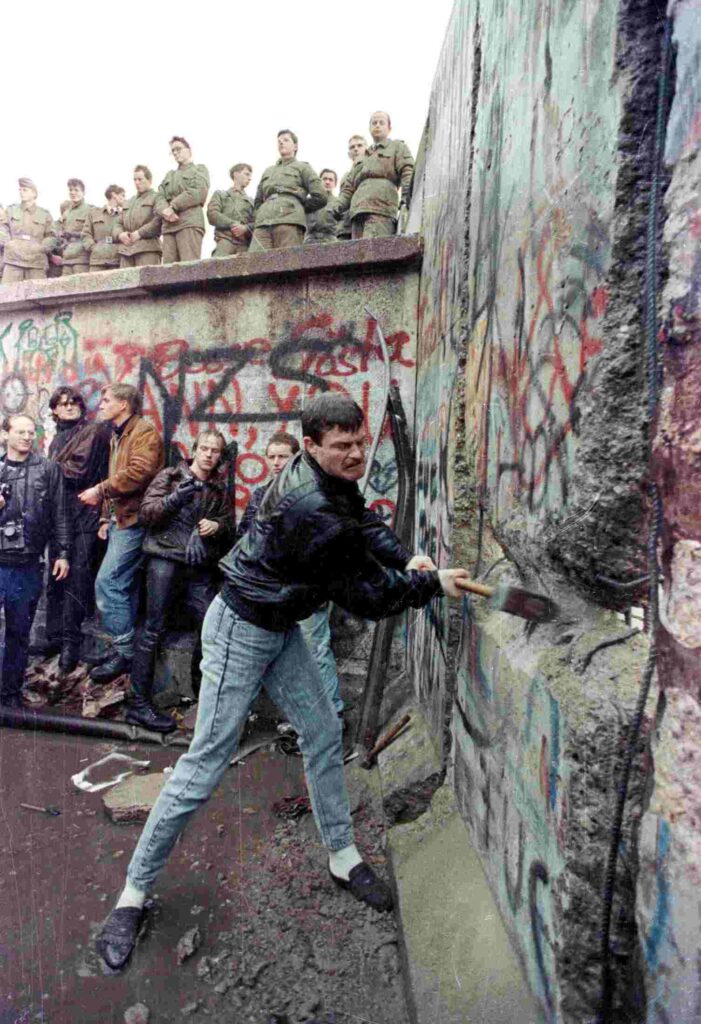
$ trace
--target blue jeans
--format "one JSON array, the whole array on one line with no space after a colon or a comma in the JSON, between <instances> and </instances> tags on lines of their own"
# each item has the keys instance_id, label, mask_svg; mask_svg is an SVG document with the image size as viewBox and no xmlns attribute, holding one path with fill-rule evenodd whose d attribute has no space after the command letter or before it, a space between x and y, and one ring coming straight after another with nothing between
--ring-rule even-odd
<instances>
[{"instance_id":1,"label":"blue jeans","mask_svg":"<svg viewBox=\"0 0 701 1024\"><path fill-rule=\"evenodd\" d=\"M340 695L340 686L335 659L331 649L331 637L329 621L330 613L330 603L326 603L309 617L299 623L304 638L317 664L325 691L331 698L337 714L343 713L344 703Z\"/></svg>"},{"instance_id":2,"label":"blue jeans","mask_svg":"<svg viewBox=\"0 0 701 1024\"><path fill-rule=\"evenodd\" d=\"M353 843L353 831L344 774L341 724L323 687L319 672L297 626L285 633L267 631L240 618L218 595L207 612L202 629L202 678L194 736L188 752L181 756L150 814L128 868L128 879L142 891L148 891L167 859L175 841L196 809L207 801L221 779L237 747L250 706L263 685L282 710L298 734L313 813L324 845L331 850L339 850Z\"/></svg>"},{"instance_id":3,"label":"blue jeans","mask_svg":"<svg viewBox=\"0 0 701 1024\"><path fill-rule=\"evenodd\" d=\"M119 530L114 520L109 527L107 548L95 582L95 598L104 628L110 635L114 646L125 659L132 660L134 653L135 623L139 599L137 574L143 560L142 544L146 529L138 525Z\"/></svg>"},{"instance_id":4,"label":"blue jeans","mask_svg":"<svg viewBox=\"0 0 701 1024\"><path fill-rule=\"evenodd\" d=\"M42 586L42 568L37 558L36 562L20 566L0 565L0 605L4 605L5 619L5 639L2 672L2 684L0 688L0 701L21 694L28 658L29 637Z\"/></svg>"}]
</instances>

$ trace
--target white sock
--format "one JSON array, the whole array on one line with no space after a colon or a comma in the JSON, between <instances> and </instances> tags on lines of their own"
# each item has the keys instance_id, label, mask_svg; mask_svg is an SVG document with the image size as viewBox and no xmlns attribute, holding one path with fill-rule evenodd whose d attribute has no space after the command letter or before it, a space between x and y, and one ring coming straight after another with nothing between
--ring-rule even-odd
<instances>
[{"instance_id":1,"label":"white sock","mask_svg":"<svg viewBox=\"0 0 701 1024\"><path fill-rule=\"evenodd\" d=\"M356 865L362 862L362 857L354 843L344 848L336 851L329 851L329 867L331 872L334 876L348 881L350 872Z\"/></svg>"},{"instance_id":2,"label":"white sock","mask_svg":"<svg viewBox=\"0 0 701 1024\"><path fill-rule=\"evenodd\" d=\"M135 887L127 877L126 884L117 902L115 909L126 907L142 908L146 899L147 893Z\"/></svg>"}]
</instances>

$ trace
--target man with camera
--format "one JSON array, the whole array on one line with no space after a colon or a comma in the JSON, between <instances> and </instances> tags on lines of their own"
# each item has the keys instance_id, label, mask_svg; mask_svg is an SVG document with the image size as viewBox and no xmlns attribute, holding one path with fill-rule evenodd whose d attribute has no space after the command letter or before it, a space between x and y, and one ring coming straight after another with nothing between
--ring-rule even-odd
<instances>
[{"instance_id":1,"label":"man with camera","mask_svg":"<svg viewBox=\"0 0 701 1024\"><path fill-rule=\"evenodd\" d=\"M63 477L58 466L33 451L37 425L33 418L23 413L7 415L2 424L7 453L0 460L0 598L5 614L5 642L0 693L0 706L22 708L22 689L27 661L30 632L42 586L42 556L49 541L57 554L51 570L55 580L65 580L69 571L68 555L70 538Z\"/></svg>"}]
</instances>

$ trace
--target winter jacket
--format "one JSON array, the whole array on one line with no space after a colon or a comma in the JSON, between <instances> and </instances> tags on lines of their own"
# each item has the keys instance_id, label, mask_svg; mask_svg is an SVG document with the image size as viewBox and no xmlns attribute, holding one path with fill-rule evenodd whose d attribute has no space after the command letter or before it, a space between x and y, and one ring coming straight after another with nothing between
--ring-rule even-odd
<instances>
[{"instance_id":1,"label":"winter jacket","mask_svg":"<svg viewBox=\"0 0 701 1024\"><path fill-rule=\"evenodd\" d=\"M27 477L22 472L18 480L13 480L22 510L22 520L24 528L24 545L21 552L16 552L20 559L14 559L14 552L8 556L0 551L0 562L25 561L40 559L49 540L56 551L56 558L69 558L70 540L70 529L62 473L56 464L35 453L31 453L25 461ZM0 511L0 529L6 523L10 506ZM4 455L0 459L0 479L7 479Z\"/></svg>"},{"instance_id":2,"label":"winter jacket","mask_svg":"<svg viewBox=\"0 0 701 1024\"><path fill-rule=\"evenodd\" d=\"M254 489L251 495L242 517L236 529L236 541L240 540L247 532L260 507L266 492L274 480L270 479L264 484Z\"/></svg>"},{"instance_id":3,"label":"winter jacket","mask_svg":"<svg viewBox=\"0 0 701 1024\"><path fill-rule=\"evenodd\" d=\"M107 475L108 467L111 429L107 423L88 423L84 417L75 422L59 421L58 430L48 449L48 458L59 466L64 477L67 503L73 531L81 534L96 533L100 523L99 508L83 504L77 497L78 493L99 483Z\"/></svg>"},{"instance_id":4,"label":"winter jacket","mask_svg":"<svg viewBox=\"0 0 701 1024\"><path fill-rule=\"evenodd\" d=\"M366 507L357 485L326 474L307 453L297 453L267 490L246 534L219 564L227 580L221 596L243 619L270 631L286 631L328 600L363 618L377 619L398 613L408 607L421 607L442 591L437 572L403 571L412 556L379 517Z\"/></svg>"},{"instance_id":5,"label":"winter jacket","mask_svg":"<svg viewBox=\"0 0 701 1024\"><path fill-rule=\"evenodd\" d=\"M219 522L219 530L211 537L202 538L208 550L208 563L216 561L231 543L234 527L225 487L216 474L203 483L202 489L196 492L186 504L173 512L168 512L164 507L164 499L175 490L178 485L191 477L190 463L183 461L176 466L164 469L153 480L143 498L139 512L139 521L148 528L142 550L147 554L185 563L185 552L192 530L202 518Z\"/></svg>"},{"instance_id":6,"label":"winter jacket","mask_svg":"<svg viewBox=\"0 0 701 1024\"><path fill-rule=\"evenodd\" d=\"M102 518L106 520L113 509L118 529L134 526L139 520L139 509L144 493L155 476L164 466L164 448L162 439L150 422L141 416L133 415L125 424L122 434L112 433L110 444L109 476L98 485L103 499Z\"/></svg>"}]
</instances>

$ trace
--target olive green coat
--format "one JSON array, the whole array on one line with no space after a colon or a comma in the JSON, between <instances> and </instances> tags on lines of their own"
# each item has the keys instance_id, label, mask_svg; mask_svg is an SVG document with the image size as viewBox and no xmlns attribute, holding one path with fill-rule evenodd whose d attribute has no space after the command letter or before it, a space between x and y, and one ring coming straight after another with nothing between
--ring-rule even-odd
<instances>
[{"instance_id":1,"label":"olive green coat","mask_svg":"<svg viewBox=\"0 0 701 1024\"><path fill-rule=\"evenodd\" d=\"M328 207L307 214L307 233L305 237L305 244L324 244L335 242L338 228L338 224ZM328 192L329 204L334 199Z\"/></svg>"},{"instance_id":2,"label":"olive green coat","mask_svg":"<svg viewBox=\"0 0 701 1024\"><path fill-rule=\"evenodd\" d=\"M56 224L59 240L59 252L61 253L64 265L88 264L88 255L83 245L82 234L89 213L92 207L84 200L76 206L67 205Z\"/></svg>"},{"instance_id":3,"label":"olive green coat","mask_svg":"<svg viewBox=\"0 0 701 1024\"><path fill-rule=\"evenodd\" d=\"M214 235L215 241L238 242L233 238L230 228L235 225L240 225L252 228L254 217L253 202L245 192L232 189L214 191L207 208L207 219L215 228ZM247 246L247 241L242 241L238 244Z\"/></svg>"},{"instance_id":4,"label":"olive green coat","mask_svg":"<svg viewBox=\"0 0 701 1024\"><path fill-rule=\"evenodd\" d=\"M111 214L106 206L102 208L93 207L89 212L82 235L83 248L89 253L89 260L90 266L96 266L113 268L119 266L119 247L117 240L120 216L119 211Z\"/></svg>"},{"instance_id":5,"label":"olive green coat","mask_svg":"<svg viewBox=\"0 0 701 1024\"><path fill-rule=\"evenodd\" d=\"M175 224L164 220L162 224L163 234L175 233L185 228L196 228L204 233L205 227L203 208L206 201L210 183L207 166L192 163L168 172L158 188L155 210L160 215L168 205L180 218Z\"/></svg>"},{"instance_id":6,"label":"olive green coat","mask_svg":"<svg viewBox=\"0 0 701 1024\"><path fill-rule=\"evenodd\" d=\"M306 213L321 209L327 204L328 196L320 179L308 163L294 159L288 160L280 159L265 170L258 186L254 203L256 227L286 224L298 225L306 228Z\"/></svg>"},{"instance_id":7,"label":"olive green coat","mask_svg":"<svg viewBox=\"0 0 701 1024\"><path fill-rule=\"evenodd\" d=\"M155 209L157 195L156 190L152 188L143 193L134 195L121 212L118 222L116 233L117 238L123 232L133 232L138 230L141 236L139 240L130 246L119 243L118 250L121 255L131 256L146 252L152 252L161 253L161 219Z\"/></svg>"},{"instance_id":8,"label":"olive green coat","mask_svg":"<svg viewBox=\"0 0 701 1024\"><path fill-rule=\"evenodd\" d=\"M408 205L413 175L414 161L409 149L403 141L387 139L369 148L366 156L353 166L342 186L336 207L343 212L350 208L351 218L363 214L375 214L396 219L398 211L398 188L401 188L401 201Z\"/></svg>"},{"instance_id":9,"label":"olive green coat","mask_svg":"<svg viewBox=\"0 0 701 1024\"><path fill-rule=\"evenodd\" d=\"M26 269L36 269L47 270L47 254L55 249L57 242L56 233L52 216L47 210L35 205L29 207L22 204L12 204L7 209L3 233L4 239L0 241L4 246L4 263L10 265Z\"/></svg>"}]
</instances>

